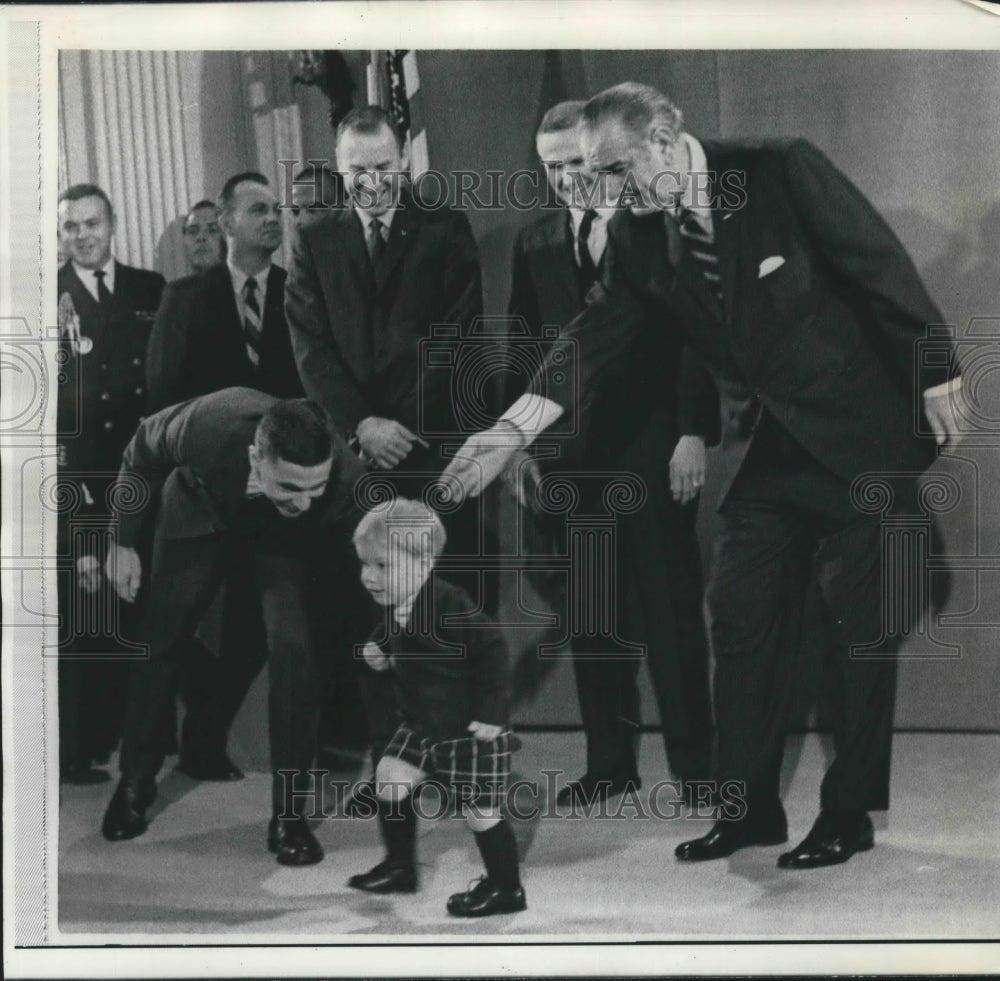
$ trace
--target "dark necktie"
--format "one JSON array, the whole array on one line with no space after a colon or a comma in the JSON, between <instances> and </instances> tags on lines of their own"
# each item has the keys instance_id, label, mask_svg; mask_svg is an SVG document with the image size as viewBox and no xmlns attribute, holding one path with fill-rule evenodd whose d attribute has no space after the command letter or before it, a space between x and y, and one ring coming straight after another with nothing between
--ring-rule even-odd
<instances>
[{"instance_id":1,"label":"dark necktie","mask_svg":"<svg viewBox=\"0 0 1000 981\"><path fill-rule=\"evenodd\" d=\"M254 277L248 277L243 286L244 314L243 322L244 332L248 357L255 368L259 364L262 327L261 311L257 295L258 285Z\"/></svg>"},{"instance_id":2,"label":"dark necktie","mask_svg":"<svg viewBox=\"0 0 1000 981\"><path fill-rule=\"evenodd\" d=\"M386 250L386 242L382 222L377 219L370 221L368 232L368 247L373 268L377 275L380 273Z\"/></svg>"},{"instance_id":3,"label":"dark necktie","mask_svg":"<svg viewBox=\"0 0 1000 981\"><path fill-rule=\"evenodd\" d=\"M710 291L721 306L723 299L718 257L713 236L705 231L697 219L689 210L683 208L677 213L676 222L686 249L709 286Z\"/></svg>"},{"instance_id":4,"label":"dark necktie","mask_svg":"<svg viewBox=\"0 0 1000 981\"><path fill-rule=\"evenodd\" d=\"M97 284L98 301L105 313L109 310L112 302L112 293L108 288L105 281L106 272L103 270L96 270L94 274Z\"/></svg>"},{"instance_id":5,"label":"dark necktie","mask_svg":"<svg viewBox=\"0 0 1000 981\"><path fill-rule=\"evenodd\" d=\"M578 254L581 271L588 286L596 280L597 276L596 266L589 245L589 238L596 215L595 210L586 210L577 232L577 240Z\"/></svg>"}]
</instances>

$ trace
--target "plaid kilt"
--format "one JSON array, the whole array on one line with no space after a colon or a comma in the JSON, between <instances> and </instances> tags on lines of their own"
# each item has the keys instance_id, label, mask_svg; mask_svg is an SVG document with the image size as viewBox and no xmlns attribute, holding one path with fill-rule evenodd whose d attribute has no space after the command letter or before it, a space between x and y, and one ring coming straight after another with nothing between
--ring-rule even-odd
<instances>
[{"instance_id":1,"label":"plaid kilt","mask_svg":"<svg viewBox=\"0 0 1000 981\"><path fill-rule=\"evenodd\" d=\"M505 730L494 740L479 740L472 736L438 741L423 738L403 723L398 728L383 752L383 756L394 756L416 766L429 777L471 798L488 797L498 800L504 796L510 776L512 753L520 747L520 739L510 730Z\"/></svg>"}]
</instances>

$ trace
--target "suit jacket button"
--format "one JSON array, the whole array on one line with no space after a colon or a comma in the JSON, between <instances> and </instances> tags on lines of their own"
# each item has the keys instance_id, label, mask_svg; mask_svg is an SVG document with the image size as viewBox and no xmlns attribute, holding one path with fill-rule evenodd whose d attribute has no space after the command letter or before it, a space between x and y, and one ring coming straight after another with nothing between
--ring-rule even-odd
<instances>
[{"instance_id":1,"label":"suit jacket button","mask_svg":"<svg viewBox=\"0 0 1000 981\"><path fill-rule=\"evenodd\" d=\"M135 394L138 395L142 395L143 393L143 386L139 386L135 388Z\"/></svg>"},{"instance_id":2,"label":"suit jacket button","mask_svg":"<svg viewBox=\"0 0 1000 981\"><path fill-rule=\"evenodd\" d=\"M142 363L142 359L138 357L135 357L132 362L134 366L140 366Z\"/></svg>"},{"instance_id":3,"label":"suit jacket button","mask_svg":"<svg viewBox=\"0 0 1000 981\"><path fill-rule=\"evenodd\" d=\"M114 427L112 421L108 420L104 422L104 429L106 430L110 430Z\"/></svg>"},{"instance_id":4,"label":"suit jacket button","mask_svg":"<svg viewBox=\"0 0 1000 981\"><path fill-rule=\"evenodd\" d=\"M104 371L108 370L108 364L106 363L102 363L101 366L101 370L105 370Z\"/></svg>"},{"instance_id":5,"label":"suit jacket button","mask_svg":"<svg viewBox=\"0 0 1000 981\"><path fill-rule=\"evenodd\" d=\"M101 401L109 401L110 399L110 394L106 392L103 392L100 397Z\"/></svg>"}]
</instances>

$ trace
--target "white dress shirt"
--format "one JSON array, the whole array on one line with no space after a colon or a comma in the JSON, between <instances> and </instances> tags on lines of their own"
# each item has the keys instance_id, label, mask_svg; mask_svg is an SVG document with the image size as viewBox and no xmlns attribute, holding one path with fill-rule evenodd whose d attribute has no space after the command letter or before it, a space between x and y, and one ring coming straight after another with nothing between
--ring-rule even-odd
<instances>
[{"instance_id":1,"label":"white dress shirt","mask_svg":"<svg viewBox=\"0 0 1000 981\"><path fill-rule=\"evenodd\" d=\"M587 241L589 253L595 266L599 264L604 253L607 241L607 223L617 210L610 208L595 208L593 221ZM570 207L568 209L571 219L575 254L579 265L580 261L578 236L580 227L586 212L581 209Z\"/></svg>"},{"instance_id":2,"label":"white dress shirt","mask_svg":"<svg viewBox=\"0 0 1000 981\"><path fill-rule=\"evenodd\" d=\"M381 233L384 241L388 242L389 233L396 210L396 207L386 209L388 210L377 218L362 210L356 207L354 210L361 222L366 244L369 242L370 232L370 227L373 221L379 221L383 227Z\"/></svg>"},{"instance_id":3,"label":"white dress shirt","mask_svg":"<svg viewBox=\"0 0 1000 981\"><path fill-rule=\"evenodd\" d=\"M82 283L95 300L99 302L98 283L95 273L99 271L104 271L104 282L110 293L114 295L115 273L115 259L113 254L101 270L87 269L78 265L75 261L72 261L73 270Z\"/></svg>"},{"instance_id":4,"label":"white dress shirt","mask_svg":"<svg viewBox=\"0 0 1000 981\"><path fill-rule=\"evenodd\" d=\"M257 286L256 293L261 321L263 325L267 286L271 263L269 262L260 270L250 273L244 271L233 264L231 258L227 258L227 266L231 277L241 324L244 320L246 312L244 297L244 287L247 280L253 276Z\"/></svg>"}]
</instances>

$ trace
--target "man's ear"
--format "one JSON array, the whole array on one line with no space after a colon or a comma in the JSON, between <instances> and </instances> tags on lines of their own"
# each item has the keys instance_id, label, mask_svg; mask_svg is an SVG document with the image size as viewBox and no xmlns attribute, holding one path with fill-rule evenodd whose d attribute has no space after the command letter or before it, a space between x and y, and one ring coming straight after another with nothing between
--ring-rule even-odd
<instances>
[{"instance_id":1,"label":"man's ear","mask_svg":"<svg viewBox=\"0 0 1000 981\"><path fill-rule=\"evenodd\" d=\"M654 125L649 134L649 140L658 154L665 163L673 160L679 140L679 135L674 133L669 127L662 125Z\"/></svg>"},{"instance_id":2,"label":"man's ear","mask_svg":"<svg viewBox=\"0 0 1000 981\"><path fill-rule=\"evenodd\" d=\"M260 459L259 451L255 444L250 444L248 448L248 456L251 470L256 471L258 467Z\"/></svg>"}]
</instances>

